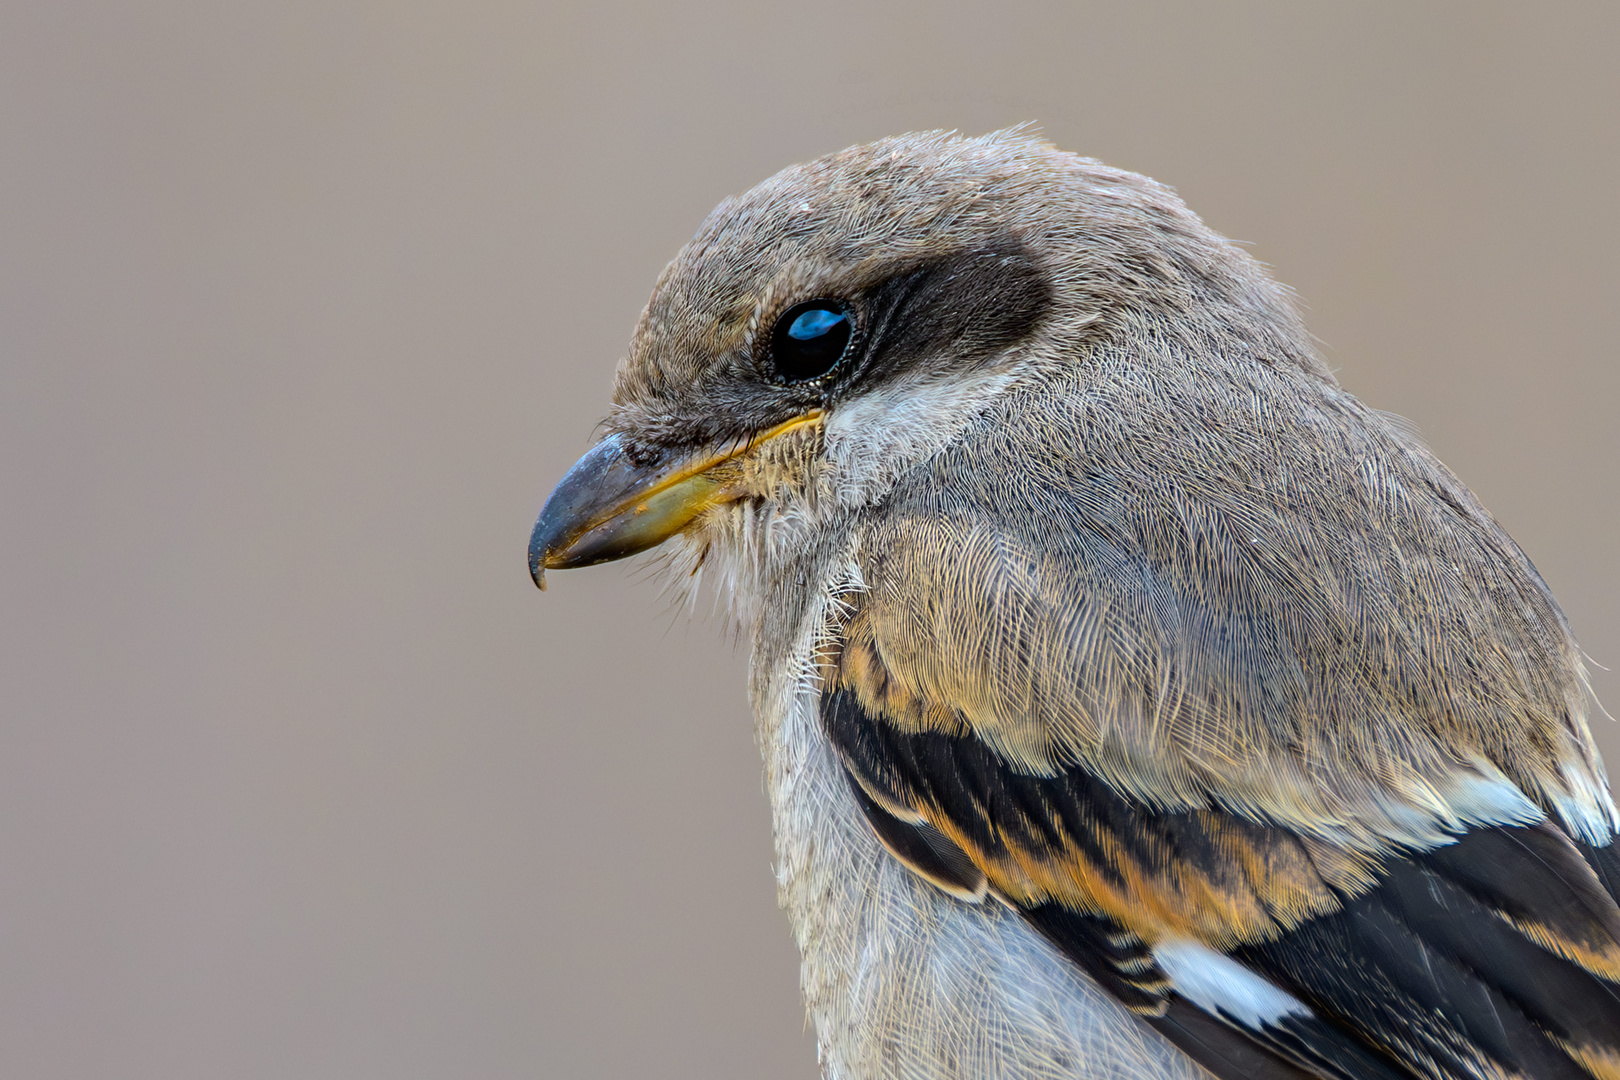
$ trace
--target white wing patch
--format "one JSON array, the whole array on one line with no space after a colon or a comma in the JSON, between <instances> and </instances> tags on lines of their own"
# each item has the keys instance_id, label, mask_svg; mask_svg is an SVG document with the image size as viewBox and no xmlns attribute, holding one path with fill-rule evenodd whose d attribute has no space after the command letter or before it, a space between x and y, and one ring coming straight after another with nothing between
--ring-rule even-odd
<instances>
[{"instance_id":1,"label":"white wing patch","mask_svg":"<svg viewBox=\"0 0 1620 1080\"><path fill-rule=\"evenodd\" d=\"M1593 846L1602 847L1613 842L1620 829L1620 817L1611 796L1608 783L1600 761L1591 767L1581 767L1570 762L1573 753L1566 748L1562 776L1567 793L1553 791L1551 796L1554 807L1566 830L1575 838Z\"/></svg>"},{"instance_id":2,"label":"white wing patch","mask_svg":"<svg viewBox=\"0 0 1620 1080\"><path fill-rule=\"evenodd\" d=\"M1507 776L1483 758L1476 758L1469 769L1461 771L1440 782L1438 790L1447 812L1435 824L1459 834L1475 826L1530 826L1545 820L1546 814Z\"/></svg>"},{"instance_id":3,"label":"white wing patch","mask_svg":"<svg viewBox=\"0 0 1620 1080\"><path fill-rule=\"evenodd\" d=\"M1312 1017L1312 1013L1305 1004L1238 962L1199 943L1187 940L1170 940L1153 948L1154 959L1179 993L1201 1009L1213 1015L1224 1015L1252 1029L1274 1023L1287 1016Z\"/></svg>"}]
</instances>

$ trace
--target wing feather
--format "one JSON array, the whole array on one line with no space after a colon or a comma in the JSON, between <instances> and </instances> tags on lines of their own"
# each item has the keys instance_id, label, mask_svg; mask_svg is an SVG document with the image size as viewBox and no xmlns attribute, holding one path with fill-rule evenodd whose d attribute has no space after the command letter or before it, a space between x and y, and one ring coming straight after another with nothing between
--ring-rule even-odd
<instances>
[{"instance_id":1,"label":"wing feather","mask_svg":"<svg viewBox=\"0 0 1620 1080\"><path fill-rule=\"evenodd\" d=\"M1024 403L990 435L949 447L876 515L855 546L859 588L830 615L821 666L821 723L888 850L923 874L1008 903L1101 985L1220 1076L1305 1074L1325 1080L1620 1077L1620 863L1611 833L1620 825L1586 731L1578 654L1561 615L1529 562L1449 473L1355 424L1326 426L1360 442L1274 471L1188 473L1153 457L1162 443L1134 427L1122 438L1100 397ZM1246 437L1286 462L1310 444L1223 412L1209 455ZM1362 475L1343 462L1377 460L1394 471ZM1293 467L1314 486L1304 500L1288 478Z\"/></svg>"},{"instance_id":2,"label":"wing feather","mask_svg":"<svg viewBox=\"0 0 1620 1080\"><path fill-rule=\"evenodd\" d=\"M1437 848L1363 856L1362 876L1323 872L1335 853L1283 827L1262 824L1219 809L1166 812L1121 794L1076 765L1044 777L1022 771L960 725L953 731L905 731L864 707L856 689L844 686L823 693L822 721L874 830L897 858L946 890L972 900L990 892L1013 907L1100 984L1219 1076L1302 1074L1336 1080L1503 1075L1552 1080L1613 1076L1607 1063L1620 1057L1620 989L1610 962L1620 940L1620 913L1581 853L1554 825L1479 827ZM1170 943L1185 941L1224 957L1292 1004L1265 1016L1238 1002L1172 979L1160 961Z\"/></svg>"}]
</instances>

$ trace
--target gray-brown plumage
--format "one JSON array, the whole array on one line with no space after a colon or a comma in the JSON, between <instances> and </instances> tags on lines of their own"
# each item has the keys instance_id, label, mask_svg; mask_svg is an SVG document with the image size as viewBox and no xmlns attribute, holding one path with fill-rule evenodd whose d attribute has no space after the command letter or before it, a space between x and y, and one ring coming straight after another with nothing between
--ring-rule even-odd
<instances>
[{"instance_id":1,"label":"gray-brown plumage","mask_svg":"<svg viewBox=\"0 0 1620 1080\"><path fill-rule=\"evenodd\" d=\"M678 581L717 577L754 643L752 685L775 820L781 894L804 956L804 988L829 1077L1262 1077L1620 1077L1620 823L1587 728L1589 697L1569 627L1534 568L1467 489L1400 426L1343 392L1315 354L1284 289L1159 185L1009 131L973 140L935 133L885 140L792 168L718 208L661 277L619 372L605 435L547 502L530 547L534 572L617 558L664 542Z\"/></svg>"}]
</instances>

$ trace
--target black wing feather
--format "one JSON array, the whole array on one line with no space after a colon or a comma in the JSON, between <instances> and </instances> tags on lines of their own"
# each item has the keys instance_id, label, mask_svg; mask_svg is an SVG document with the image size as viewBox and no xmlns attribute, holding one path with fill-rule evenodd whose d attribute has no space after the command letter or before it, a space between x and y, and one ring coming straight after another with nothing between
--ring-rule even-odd
<instances>
[{"instance_id":1,"label":"black wing feather","mask_svg":"<svg viewBox=\"0 0 1620 1080\"><path fill-rule=\"evenodd\" d=\"M1313 1015L1285 1015L1254 1030L1230 1016L1212 1016L1175 992L1144 941L1116 918L1050 900L1011 900L1028 921L1097 982L1221 1078L1364 1080L1478 1076L1482 1066L1538 1080L1590 1080L1581 1062L1620 1057L1620 986L1592 970L1620 938L1620 910L1608 894L1620 877L1614 848L1579 849L1552 825L1474 829L1448 846L1386 857L1372 887L1352 895L1337 889L1338 909L1306 918L1278 933L1230 948L1228 955L1308 1004ZM1027 857L1079 860L1101 877L1121 858L1207 870L1217 866L1231 840L1296 844L1286 830L1223 819L1227 832L1209 832L1209 814L1165 813L1125 798L1099 778L1072 767L1050 778L1020 773L972 735L904 731L865 710L851 690L835 689L822 696L822 724L874 829L892 852L925 875L967 892L984 888L986 866L1015 847ZM941 817L967 851L925 821L924 810ZM916 825L884 807L904 808Z\"/></svg>"},{"instance_id":2,"label":"black wing feather","mask_svg":"<svg viewBox=\"0 0 1620 1080\"><path fill-rule=\"evenodd\" d=\"M1443 1076L1476 1076L1475 1062L1483 1056L1514 1074L1545 1080L1589 1080L1588 1074L1554 1044L1501 991L1472 971L1426 940L1392 909L1382 887L1352 900L1342 912L1313 919L1276 941L1238 948L1233 955L1252 968L1299 992L1312 1004L1399 1059L1428 1062ZM1479 911L1481 921L1492 917Z\"/></svg>"},{"instance_id":3,"label":"black wing feather","mask_svg":"<svg viewBox=\"0 0 1620 1080\"><path fill-rule=\"evenodd\" d=\"M1340 1076L1318 1071L1307 1072L1253 1041L1228 1025L1184 1001L1177 1000L1171 1003L1163 1017L1147 1019L1148 1023L1184 1052L1221 1080L1315 1080L1323 1076L1333 1076L1333 1080L1340 1080ZM1406 1074L1387 1073L1396 1080L1407 1080ZM1347 1080L1362 1080L1361 1076Z\"/></svg>"},{"instance_id":4,"label":"black wing feather","mask_svg":"<svg viewBox=\"0 0 1620 1080\"><path fill-rule=\"evenodd\" d=\"M1307 1026L1307 1039L1290 1030L1254 1031L1232 1025L1169 993L1147 947L1117 923L1103 917L1076 913L1056 904L1041 904L1022 909L1023 915L1069 958L1124 1004L1140 1012L1144 1021L1221 1080L1410 1080L1411 1074L1384 1061L1320 1022Z\"/></svg>"},{"instance_id":5,"label":"black wing feather","mask_svg":"<svg viewBox=\"0 0 1620 1080\"><path fill-rule=\"evenodd\" d=\"M1594 870L1600 882L1610 897L1620 903L1620 840L1612 840L1601 847L1579 842L1575 843L1588 863Z\"/></svg>"}]
</instances>

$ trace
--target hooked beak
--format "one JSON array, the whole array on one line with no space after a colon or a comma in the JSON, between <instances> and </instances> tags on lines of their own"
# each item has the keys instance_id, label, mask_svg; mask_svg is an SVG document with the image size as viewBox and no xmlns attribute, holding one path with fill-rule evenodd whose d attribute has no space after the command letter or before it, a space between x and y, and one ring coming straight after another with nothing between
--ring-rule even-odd
<instances>
[{"instance_id":1,"label":"hooked beak","mask_svg":"<svg viewBox=\"0 0 1620 1080\"><path fill-rule=\"evenodd\" d=\"M818 409L770 429L720 453L704 456L668 457L644 463L631 460L619 435L610 436L591 449L569 470L546 501L532 533L528 552L532 578L544 590L544 570L582 567L623 558L651 548L681 531L705 510L736 498L723 466L768 441L821 419Z\"/></svg>"}]
</instances>

